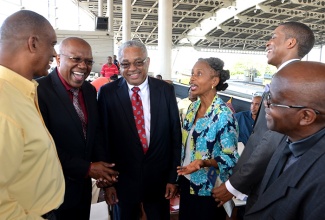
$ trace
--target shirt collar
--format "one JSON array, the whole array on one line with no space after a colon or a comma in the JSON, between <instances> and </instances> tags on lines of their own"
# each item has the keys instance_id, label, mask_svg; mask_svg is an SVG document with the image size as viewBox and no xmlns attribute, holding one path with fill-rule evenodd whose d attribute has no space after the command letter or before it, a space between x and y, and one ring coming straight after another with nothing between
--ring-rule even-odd
<instances>
[{"instance_id":1,"label":"shirt collar","mask_svg":"<svg viewBox=\"0 0 325 220\"><path fill-rule=\"evenodd\" d=\"M145 91L148 87L148 76L147 76L144 82L138 86L137 87L141 88L140 89L140 91ZM128 86L129 91L134 87L136 86L130 84L126 81Z\"/></svg>"},{"instance_id":2,"label":"shirt collar","mask_svg":"<svg viewBox=\"0 0 325 220\"><path fill-rule=\"evenodd\" d=\"M60 73L58 69L57 68L57 73L60 80L67 91L71 91L70 90L74 88L68 84L65 80ZM79 89L81 89L80 87Z\"/></svg>"},{"instance_id":3,"label":"shirt collar","mask_svg":"<svg viewBox=\"0 0 325 220\"><path fill-rule=\"evenodd\" d=\"M38 85L38 83L33 79L34 80L29 80L17 73L1 65L0 66L0 78L2 78L4 79L13 86L25 95L34 99L34 98L36 94L36 89Z\"/></svg>"},{"instance_id":4,"label":"shirt collar","mask_svg":"<svg viewBox=\"0 0 325 220\"><path fill-rule=\"evenodd\" d=\"M291 59L281 64L279 68L276 70L279 71L280 70L288 64L294 61L298 61L301 59L296 59L298 58L294 59Z\"/></svg>"},{"instance_id":5,"label":"shirt collar","mask_svg":"<svg viewBox=\"0 0 325 220\"><path fill-rule=\"evenodd\" d=\"M294 156L297 157L301 156L308 150L316 144L325 134L325 128L322 129L309 137L308 137L298 141L294 142L291 142L288 138L287 141L289 143L289 147Z\"/></svg>"}]
</instances>

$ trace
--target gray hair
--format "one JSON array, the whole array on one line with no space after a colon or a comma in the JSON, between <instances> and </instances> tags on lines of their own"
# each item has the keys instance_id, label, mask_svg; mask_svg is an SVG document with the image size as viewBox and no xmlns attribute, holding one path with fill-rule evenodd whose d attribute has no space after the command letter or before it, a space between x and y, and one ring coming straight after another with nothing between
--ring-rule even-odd
<instances>
[{"instance_id":1,"label":"gray hair","mask_svg":"<svg viewBox=\"0 0 325 220\"><path fill-rule=\"evenodd\" d=\"M257 97L261 97L262 99L263 93L264 92L256 92L252 94L252 98Z\"/></svg>"},{"instance_id":2,"label":"gray hair","mask_svg":"<svg viewBox=\"0 0 325 220\"><path fill-rule=\"evenodd\" d=\"M133 40L132 40L124 42L119 48L118 51L119 62L123 56L124 50L125 49L131 47L135 47L140 48L143 54L147 57L148 55L147 49L145 45L139 41Z\"/></svg>"}]
</instances>

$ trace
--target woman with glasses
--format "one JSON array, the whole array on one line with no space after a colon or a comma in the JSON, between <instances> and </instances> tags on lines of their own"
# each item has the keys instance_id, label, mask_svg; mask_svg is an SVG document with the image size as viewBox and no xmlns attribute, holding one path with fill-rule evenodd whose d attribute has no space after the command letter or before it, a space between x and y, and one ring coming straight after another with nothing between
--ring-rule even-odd
<instances>
[{"instance_id":1,"label":"woman with glasses","mask_svg":"<svg viewBox=\"0 0 325 220\"><path fill-rule=\"evenodd\" d=\"M229 77L229 71L223 69L224 62L217 58L210 58L204 59L200 58L193 67L190 82L191 93L199 97L199 99L190 105L184 120L182 131L182 143L183 147L182 156L182 166L178 168L180 191L180 207L179 220L198 219L225 219L226 213L223 208L218 208L216 203L211 195L211 191L215 184L215 180L207 178L211 172L216 174L215 177L223 182L227 180L231 174L231 170L236 164L238 157L237 149L238 131L237 123L232 112L217 94L217 91L225 90L229 85L225 82Z\"/></svg>"}]
</instances>

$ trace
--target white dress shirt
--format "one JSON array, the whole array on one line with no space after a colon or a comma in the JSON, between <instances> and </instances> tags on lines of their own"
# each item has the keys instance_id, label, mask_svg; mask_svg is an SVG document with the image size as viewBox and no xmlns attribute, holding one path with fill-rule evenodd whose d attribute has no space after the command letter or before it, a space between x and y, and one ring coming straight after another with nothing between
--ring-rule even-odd
<instances>
[{"instance_id":1,"label":"white dress shirt","mask_svg":"<svg viewBox=\"0 0 325 220\"><path fill-rule=\"evenodd\" d=\"M150 100L150 92L148 82L148 76L146 79L141 85L137 86L138 88L139 86L140 90L138 93L141 98L142 103L143 107L144 118L145 122L145 129L148 147L149 147L150 143L150 129L151 119ZM136 86L127 83L128 87L128 90L130 98L130 100L133 93L132 88Z\"/></svg>"}]
</instances>

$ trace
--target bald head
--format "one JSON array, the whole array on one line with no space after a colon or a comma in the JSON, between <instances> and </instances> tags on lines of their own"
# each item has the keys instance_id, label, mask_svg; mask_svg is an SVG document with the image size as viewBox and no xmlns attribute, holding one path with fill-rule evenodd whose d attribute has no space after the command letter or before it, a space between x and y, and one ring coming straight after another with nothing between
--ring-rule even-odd
<instances>
[{"instance_id":1,"label":"bald head","mask_svg":"<svg viewBox=\"0 0 325 220\"><path fill-rule=\"evenodd\" d=\"M60 44L59 49L59 53L57 58L58 62L58 66L59 72L66 82L71 86L75 88L81 87L84 82L89 75L92 68L93 62L92 50L90 44L82 38L70 37L63 40Z\"/></svg>"},{"instance_id":2,"label":"bald head","mask_svg":"<svg viewBox=\"0 0 325 220\"><path fill-rule=\"evenodd\" d=\"M0 64L16 72L26 78L31 79L35 76L41 76L46 74L49 67L49 63L53 60L53 56L55 55L54 46L56 43L56 35L54 30L46 18L32 11L26 10L21 10L9 16L3 23L0 29Z\"/></svg>"},{"instance_id":3,"label":"bald head","mask_svg":"<svg viewBox=\"0 0 325 220\"><path fill-rule=\"evenodd\" d=\"M325 85L325 64L317 62L303 62L295 62L288 65L277 73L274 77L272 81L272 86L274 89L276 91L287 99L293 102L299 102L299 105L309 106L320 110L323 109L325 110L325 95L324 91Z\"/></svg>"},{"instance_id":4,"label":"bald head","mask_svg":"<svg viewBox=\"0 0 325 220\"><path fill-rule=\"evenodd\" d=\"M11 15L6 19L5 20L0 30L0 39L1 41L5 41L10 40L10 41L19 40L23 39L31 35L35 34L39 34L40 30L40 27L44 27L46 25L50 25L48 21L42 16L32 11L26 10L21 10Z\"/></svg>"},{"instance_id":5,"label":"bald head","mask_svg":"<svg viewBox=\"0 0 325 220\"><path fill-rule=\"evenodd\" d=\"M266 118L269 129L274 130L287 135L294 141L310 136L324 127L325 127L325 95L324 91L325 85L325 64L317 62L300 61L291 63L279 71L272 80L270 88L270 94L268 102L269 106L266 105Z\"/></svg>"}]
</instances>

